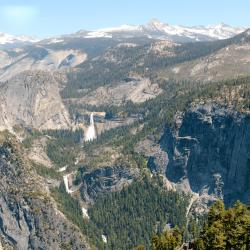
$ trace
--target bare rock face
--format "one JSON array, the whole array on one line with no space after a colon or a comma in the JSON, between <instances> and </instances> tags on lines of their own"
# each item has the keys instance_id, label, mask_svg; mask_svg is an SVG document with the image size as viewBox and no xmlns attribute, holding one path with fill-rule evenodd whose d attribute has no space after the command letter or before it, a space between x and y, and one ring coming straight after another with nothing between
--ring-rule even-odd
<instances>
[{"instance_id":1,"label":"bare rock face","mask_svg":"<svg viewBox=\"0 0 250 250\"><path fill-rule=\"evenodd\" d=\"M147 100L152 99L156 97L163 92L161 88L156 83L152 83L149 79L145 78L137 77L128 77L124 82L118 82L116 86L112 86L110 85L106 86L102 86L90 92L80 99L80 103L82 103L99 106L104 105L120 105L127 101L131 101L135 103L141 103ZM77 100L71 99L72 102Z\"/></svg>"},{"instance_id":2,"label":"bare rock face","mask_svg":"<svg viewBox=\"0 0 250 250\"><path fill-rule=\"evenodd\" d=\"M37 164L45 166L48 168L54 167L53 166L53 164L49 158L46 153L47 138L45 137L41 137L34 140L32 147L30 149L28 156L28 158Z\"/></svg>"},{"instance_id":3,"label":"bare rock face","mask_svg":"<svg viewBox=\"0 0 250 250\"><path fill-rule=\"evenodd\" d=\"M8 134L6 138L1 132L0 137L0 241L2 246L7 249L29 250L34 249L46 249L50 250L69 249L81 250L89 248L85 238L81 233L78 228L71 223L58 210L54 201L50 198L49 193L44 186L43 180L34 172L29 162L23 156L23 152L16 141Z\"/></svg>"},{"instance_id":4,"label":"bare rock face","mask_svg":"<svg viewBox=\"0 0 250 250\"><path fill-rule=\"evenodd\" d=\"M184 114L176 120L176 125L177 129L173 131L167 128L161 139L161 146L167 152L169 161L166 167L166 175L169 180L177 185L189 187L189 190L200 194L224 199L226 204L230 204L238 199L246 203L250 201L250 115L239 113L230 109L211 104L206 105L196 105L192 107Z\"/></svg>"},{"instance_id":5,"label":"bare rock face","mask_svg":"<svg viewBox=\"0 0 250 250\"><path fill-rule=\"evenodd\" d=\"M32 72L28 71L14 77L0 85L0 130L10 129L15 125L21 125L33 127L40 129L59 129L68 128L70 124L69 114L63 104L60 96L58 83L52 73L39 71Z\"/></svg>"},{"instance_id":6,"label":"bare rock face","mask_svg":"<svg viewBox=\"0 0 250 250\"><path fill-rule=\"evenodd\" d=\"M110 192L120 191L124 187L130 185L134 180L138 178L140 174L138 169L133 169L122 166L116 166L112 167L108 166L106 167L97 169L90 172L83 173L82 176L81 195L85 202L89 203L93 203L98 194Z\"/></svg>"},{"instance_id":7,"label":"bare rock face","mask_svg":"<svg viewBox=\"0 0 250 250\"><path fill-rule=\"evenodd\" d=\"M29 49L21 48L13 50L14 55L5 51L1 50L0 51L1 60L0 65L0 81L4 81L8 80L17 75L25 71L32 70L32 71L41 70L52 72L58 70L70 68L75 66L83 62L87 59L87 54L78 50L69 49L63 50L52 50L44 48L40 46L34 46Z\"/></svg>"},{"instance_id":8,"label":"bare rock face","mask_svg":"<svg viewBox=\"0 0 250 250\"><path fill-rule=\"evenodd\" d=\"M161 146L157 143L154 141L148 138L144 140L140 142L139 142L135 149L136 151L137 152L142 154L147 157L148 157L148 165L152 173L165 174L166 165L168 164L168 156L166 152L162 150Z\"/></svg>"},{"instance_id":9,"label":"bare rock face","mask_svg":"<svg viewBox=\"0 0 250 250\"><path fill-rule=\"evenodd\" d=\"M219 81L224 80L226 75L227 79L233 78L241 76L248 75L249 70L250 56L250 43L233 44L221 49L220 50L209 55L189 62L185 62L166 69L163 75L176 79L191 79L197 81Z\"/></svg>"}]
</instances>

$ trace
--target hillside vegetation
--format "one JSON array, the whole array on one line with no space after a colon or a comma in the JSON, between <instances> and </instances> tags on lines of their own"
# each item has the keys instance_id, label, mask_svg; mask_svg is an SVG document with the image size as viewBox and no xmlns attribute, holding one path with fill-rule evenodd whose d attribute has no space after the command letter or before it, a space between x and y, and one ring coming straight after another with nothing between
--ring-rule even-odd
<instances>
[{"instance_id":1,"label":"hillside vegetation","mask_svg":"<svg viewBox=\"0 0 250 250\"><path fill-rule=\"evenodd\" d=\"M153 236L152 241L152 247L149 249L156 250L168 250L183 249L184 245L188 245L191 247L187 249L202 250L209 250L213 249L224 250L248 250L250 246L250 207L238 202L231 208L225 209L222 201L218 201L211 207L208 214L208 218L199 236L191 242L187 244L182 245L182 241L183 237L182 232L177 227L173 229L165 231L164 233ZM133 249L142 250L146 248L142 245Z\"/></svg>"}]
</instances>

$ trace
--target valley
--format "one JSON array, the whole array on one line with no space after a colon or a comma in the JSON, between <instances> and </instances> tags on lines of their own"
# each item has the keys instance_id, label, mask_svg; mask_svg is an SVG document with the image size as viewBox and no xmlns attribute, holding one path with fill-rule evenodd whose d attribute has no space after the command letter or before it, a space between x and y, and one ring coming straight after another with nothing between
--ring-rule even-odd
<instances>
[{"instance_id":1,"label":"valley","mask_svg":"<svg viewBox=\"0 0 250 250\"><path fill-rule=\"evenodd\" d=\"M250 90L249 59L250 31L223 25L212 27L189 28L165 25L155 20L144 26L123 26L112 30L82 31L69 35L25 43L2 44L0 54L0 177L0 244L6 249L134 249L141 245L150 250L155 243L151 240L165 232L181 232L182 243L205 239L198 237L212 205L221 199L229 209L238 200L246 205L250 203Z\"/></svg>"}]
</instances>

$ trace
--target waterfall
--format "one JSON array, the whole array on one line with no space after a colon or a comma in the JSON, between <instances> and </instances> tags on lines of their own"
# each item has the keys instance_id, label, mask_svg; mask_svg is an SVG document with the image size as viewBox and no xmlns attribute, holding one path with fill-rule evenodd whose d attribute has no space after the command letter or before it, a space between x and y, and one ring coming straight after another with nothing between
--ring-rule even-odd
<instances>
[{"instance_id":1,"label":"waterfall","mask_svg":"<svg viewBox=\"0 0 250 250\"><path fill-rule=\"evenodd\" d=\"M95 114L91 113L90 118L90 124L87 130L86 136L85 137L85 141L91 141L95 139L96 139L96 133L94 123L94 115Z\"/></svg>"},{"instance_id":2,"label":"waterfall","mask_svg":"<svg viewBox=\"0 0 250 250\"><path fill-rule=\"evenodd\" d=\"M91 113L90 118L90 126L94 126L94 118L93 113Z\"/></svg>"}]
</instances>

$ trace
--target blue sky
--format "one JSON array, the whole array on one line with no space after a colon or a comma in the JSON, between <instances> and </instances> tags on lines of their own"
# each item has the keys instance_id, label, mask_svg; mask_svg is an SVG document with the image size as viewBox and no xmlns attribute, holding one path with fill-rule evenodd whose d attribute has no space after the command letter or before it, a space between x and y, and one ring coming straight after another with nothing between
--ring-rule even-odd
<instances>
[{"instance_id":1,"label":"blue sky","mask_svg":"<svg viewBox=\"0 0 250 250\"><path fill-rule=\"evenodd\" d=\"M193 25L204 25L222 22L232 25L239 26L250 27L250 20L249 16L250 4L250 0L90 0L0 0L0 32L5 32L18 35L23 34L42 37L70 33L83 29L92 30L100 28L117 26L123 24L142 24L148 22L151 18L156 18L162 21L170 24Z\"/></svg>"}]
</instances>

